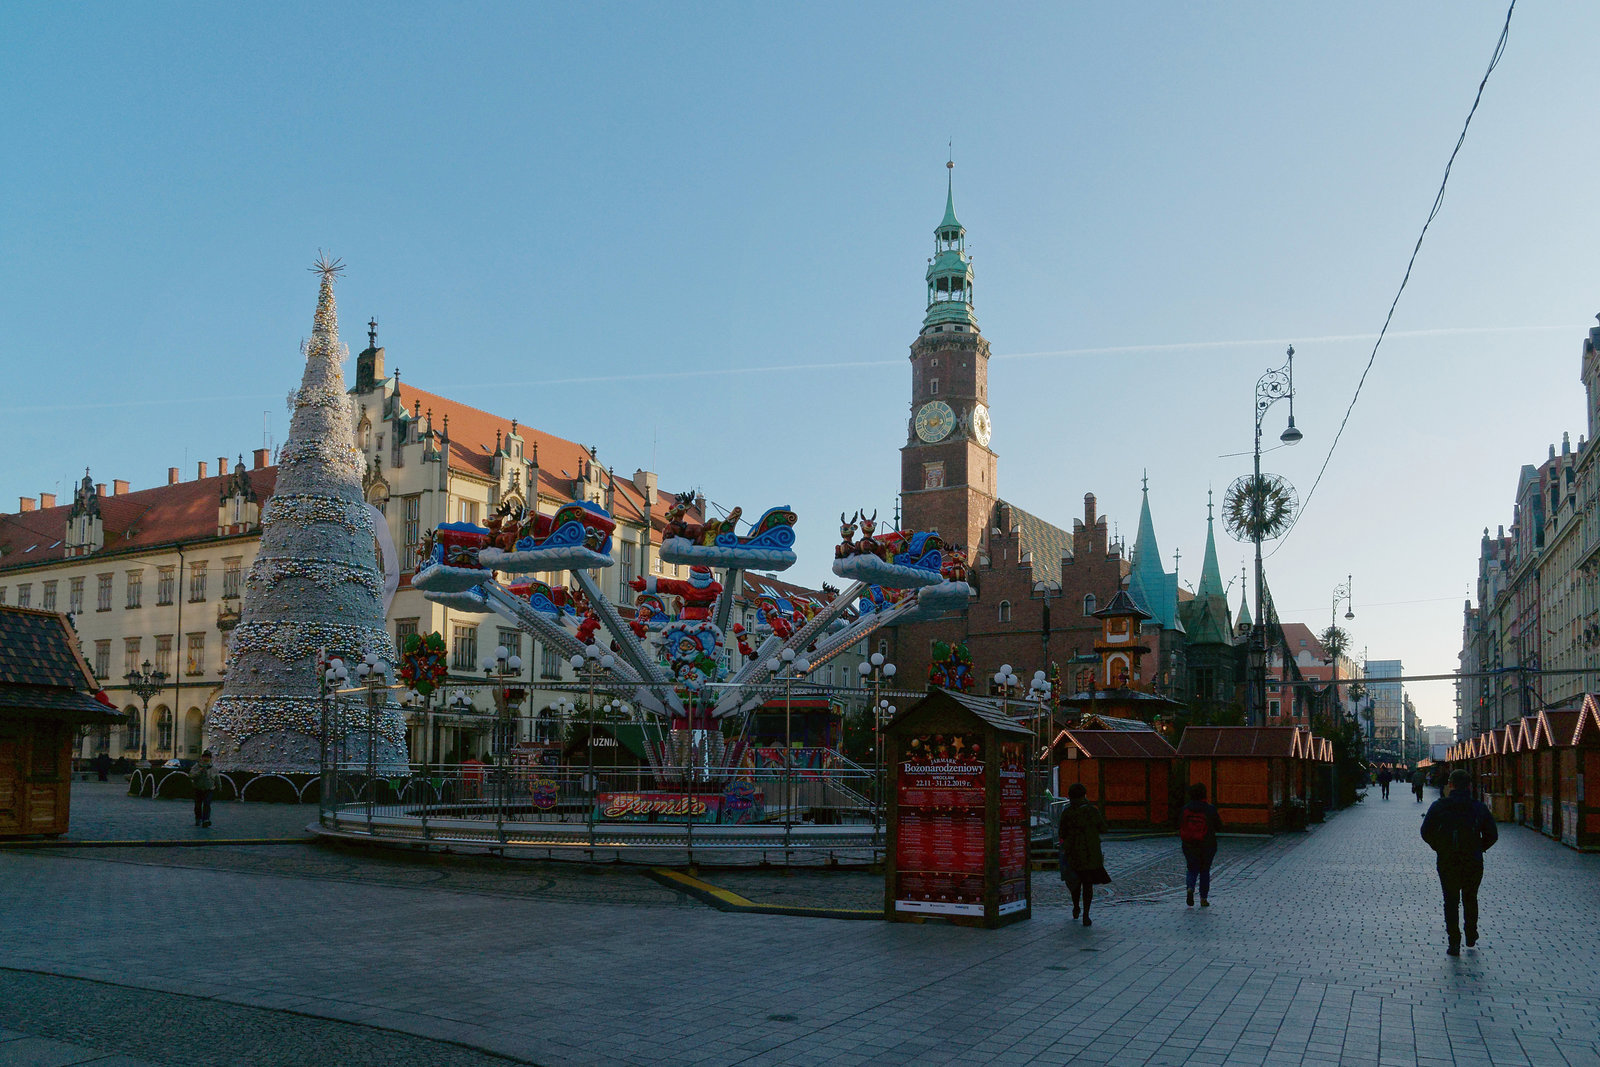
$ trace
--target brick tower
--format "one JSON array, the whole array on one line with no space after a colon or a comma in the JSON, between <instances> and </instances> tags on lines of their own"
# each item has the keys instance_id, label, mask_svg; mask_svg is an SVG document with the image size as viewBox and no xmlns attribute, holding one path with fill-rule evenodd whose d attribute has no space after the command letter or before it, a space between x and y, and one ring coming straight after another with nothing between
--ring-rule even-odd
<instances>
[{"instance_id":1,"label":"brick tower","mask_svg":"<svg viewBox=\"0 0 1600 1067\"><path fill-rule=\"evenodd\" d=\"M912 388L907 444L902 448L902 529L935 530L948 542L963 546L975 562L986 550L985 537L997 497L997 455L988 448L991 428L987 402L988 341L981 335L973 311L973 268L965 250L965 232L953 209L953 184L947 175L947 208L935 232L935 253L927 270L928 308L919 336L911 346Z\"/></svg>"}]
</instances>

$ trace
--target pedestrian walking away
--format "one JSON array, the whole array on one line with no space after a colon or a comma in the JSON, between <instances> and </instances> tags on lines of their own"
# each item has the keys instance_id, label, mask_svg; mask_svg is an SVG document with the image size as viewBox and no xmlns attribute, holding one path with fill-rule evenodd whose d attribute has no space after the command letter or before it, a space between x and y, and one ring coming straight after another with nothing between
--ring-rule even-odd
<instances>
[{"instance_id":1,"label":"pedestrian walking away","mask_svg":"<svg viewBox=\"0 0 1600 1067\"><path fill-rule=\"evenodd\" d=\"M1189 802L1179 811L1179 837L1186 864L1186 905L1193 908L1195 902L1195 892L1198 884L1201 907L1209 907L1209 896L1211 869L1218 847L1217 836L1221 829L1220 815L1216 807L1207 802L1207 791L1204 784L1196 782L1189 786Z\"/></svg>"},{"instance_id":2,"label":"pedestrian walking away","mask_svg":"<svg viewBox=\"0 0 1600 1067\"><path fill-rule=\"evenodd\" d=\"M98 781L104 782L108 781L109 775L113 762L107 753L99 752L91 762L91 766L97 775Z\"/></svg>"},{"instance_id":3,"label":"pedestrian walking away","mask_svg":"<svg viewBox=\"0 0 1600 1067\"><path fill-rule=\"evenodd\" d=\"M1420 768L1413 771L1411 778L1411 786L1416 802L1422 802L1424 794L1425 774Z\"/></svg>"},{"instance_id":4,"label":"pedestrian walking away","mask_svg":"<svg viewBox=\"0 0 1600 1067\"><path fill-rule=\"evenodd\" d=\"M1074 918L1081 913L1083 927L1091 926L1090 910L1094 885L1110 883L1110 879L1104 868L1101 836L1109 827L1099 808L1087 800L1087 788L1081 783L1073 783L1068 790L1069 803L1061 814L1058 828L1062 877L1072 895Z\"/></svg>"},{"instance_id":5,"label":"pedestrian walking away","mask_svg":"<svg viewBox=\"0 0 1600 1067\"><path fill-rule=\"evenodd\" d=\"M1381 790L1382 799L1389 800L1391 782L1393 777L1389 769L1385 766L1378 771L1377 780Z\"/></svg>"},{"instance_id":6,"label":"pedestrian walking away","mask_svg":"<svg viewBox=\"0 0 1600 1067\"><path fill-rule=\"evenodd\" d=\"M1459 956L1464 932L1466 947L1474 947L1479 936L1478 891L1484 872L1483 854L1497 842L1498 830L1489 809L1471 796L1471 775L1465 769L1456 769L1449 774L1450 794L1430 805L1421 827L1421 837L1437 853L1436 866L1443 896L1448 955Z\"/></svg>"},{"instance_id":7,"label":"pedestrian walking away","mask_svg":"<svg viewBox=\"0 0 1600 1067\"><path fill-rule=\"evenodd\" d=\"M189 773L194 789L194 817L196 827L211 827L211 811L213 794L218 782L218 775L215 769L211 750L207 749Z\"/></svg>"}]
</instances>

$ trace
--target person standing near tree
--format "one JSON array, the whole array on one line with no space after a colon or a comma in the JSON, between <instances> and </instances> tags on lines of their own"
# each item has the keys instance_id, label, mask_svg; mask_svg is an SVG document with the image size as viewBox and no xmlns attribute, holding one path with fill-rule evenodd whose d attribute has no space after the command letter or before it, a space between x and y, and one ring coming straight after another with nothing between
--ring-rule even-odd
<instances>
[{"instance_id":1,"label":"person standing near tree","mask_svg":"<svg viewBox=\"0 0 1600 1067\"><path fill-rule=\"evenodd\" d=\"M1101 836L1109 827L1100 809L1087 800L1087 788L1080 782L1075 782L1068 789L1069 804L1062 812L1058 828L1063 878L1072 894L1074 918L1079 916L1081 903L1082 925L1091 926L1090 910L1094 885L1110 883L1110 879L1104 868Z\"/></svg>"},{"instance_id":2,"label":"person standing near tree","mask_svg":"<svg viewBox=\"0 0 1600 1067\"><path fill-rule=\"evenodd\" d=\"M1203 783L1196 782L1190 785L1188 792L1189 802L1179 811L1179 837L1186 864L1186 904L1192 908L1195 903L1195 891L1198 884L1201 907L1209 907L1210 872L1218 847L1217 836L1222 827L1219 811L1207 801L1207 790Z\"/></svg>"},{"instance_id":3,"label":"person standing near tree","mask_svg":"<svg viewBox=\"0 0 1600 1067\"><path fill-rule=\"evenodd\" d=\"M200 760L189 772L194 790L194 817L196 826L209 828L211 824L211 810L213 793L218 783L218 775L213 762L212 750L206 749L203 753Z\"/></svg>"},{"instance_id":4,"label":"person standing near tree","mask_svg":"<svg viewBox=\"0 0 1600 1067\"><path fill-rule=\"evenodd\" d=\"M1471 775L1467 770L1458 768L1449 774L1450 794L1430 805L1421 827L1421 837L1437 854L1436 865L1443 896L1449 956L1460 956L1464 920L1466 946L1474 947L1478 938L1478 890L1484 874L1483 854L1497 842L1498 832L1489 808L1471 796Z\"/></svg>"}]
</instances>

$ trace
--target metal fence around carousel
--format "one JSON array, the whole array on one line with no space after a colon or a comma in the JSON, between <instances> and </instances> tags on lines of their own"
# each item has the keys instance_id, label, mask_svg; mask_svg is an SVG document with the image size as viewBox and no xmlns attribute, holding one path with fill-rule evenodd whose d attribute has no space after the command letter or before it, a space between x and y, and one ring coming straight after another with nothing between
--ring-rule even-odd
<instances>
[{"instance_id":1,"label":"metal fence around carousel","mask_svg":"<svg viewBox=\"0 0 1600 1067\"><path fill-rule=\"evenodd\" d=\"M587 853L596 857L658 862L666 855L747 852L749 860L788 860L792 855L870 863L881 857L883 836L874 770L852 762L831 749L780 749L754 749L753 758L715 782L705 772L579 763L537 764L511 761L438 765L401 774L374 773L370 763L330 761L324 769L318 820L324 834L430 846L476 848L534 854Z\"/></svg>"}]
</instances>

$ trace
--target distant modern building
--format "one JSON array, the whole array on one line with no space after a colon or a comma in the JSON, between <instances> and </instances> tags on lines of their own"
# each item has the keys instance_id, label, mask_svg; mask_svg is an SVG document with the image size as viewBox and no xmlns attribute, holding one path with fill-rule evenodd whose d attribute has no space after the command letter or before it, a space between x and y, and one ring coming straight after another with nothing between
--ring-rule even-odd
<instances>
[{"instance_id":1,"label":"distant modern building","mask_svg":"<svg viewBox=\"0 0 1600 1067\"><path fill-rule=\"evenodd\" d=\"M1400 679L1403 675L1402 660L1368 660L1364 663L1363 674L1370 703L1370 714L1365 723L1368 737L1367 754L1369 759L1382 762L1400 762L1406 758L1406 725L1407 699Z\"/></svg>"}]
</instances>

